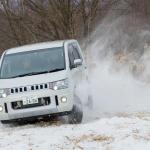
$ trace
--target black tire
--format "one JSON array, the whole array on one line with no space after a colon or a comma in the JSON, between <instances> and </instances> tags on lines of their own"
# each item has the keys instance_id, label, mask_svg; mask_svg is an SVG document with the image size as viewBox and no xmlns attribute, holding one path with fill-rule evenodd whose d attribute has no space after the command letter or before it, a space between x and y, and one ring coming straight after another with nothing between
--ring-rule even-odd
<instances>
[{"instance_id":1,"label":"black tire","mask_svg":"<svg viewBox=\"0 0 150 150\"><path fill-rule=\"evenodd\" d=\"M78 124L82 122L83 114L82 108L76 105L74 105L72 111L71 110L71 114L68 115L68 123L73 124Z\"/></svg>"},{"instance_id":2,"label":"black tire","mask_svg":"<svg viewBox=\"0 0 150 150\"><path fill-rule=\"evenodd\" d=\"M11 123L7 120L1 120L1 123L4 124L8 124Z\"/></svg>"}]
</instances>

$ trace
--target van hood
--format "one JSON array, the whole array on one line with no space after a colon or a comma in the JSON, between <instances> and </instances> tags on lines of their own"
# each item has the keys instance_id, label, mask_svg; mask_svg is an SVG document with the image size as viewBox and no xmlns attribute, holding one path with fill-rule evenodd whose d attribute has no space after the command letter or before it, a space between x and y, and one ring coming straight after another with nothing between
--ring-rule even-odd
<instances>
[{"instance_id":1,"label":"van hood","mask_svg":"<svg viewBox=\"0 0 150 150\"><path fill-rule=\"evenodd\" d=\"M49 73L37 75L28 76L16 78L8 79L0 79L0 89L7 88L11 88L25 86L39 84L45 83L52 82L60 80L67 78L67 71L65 70L56 72L52 73Z\"/></svg>"}]
</instances>

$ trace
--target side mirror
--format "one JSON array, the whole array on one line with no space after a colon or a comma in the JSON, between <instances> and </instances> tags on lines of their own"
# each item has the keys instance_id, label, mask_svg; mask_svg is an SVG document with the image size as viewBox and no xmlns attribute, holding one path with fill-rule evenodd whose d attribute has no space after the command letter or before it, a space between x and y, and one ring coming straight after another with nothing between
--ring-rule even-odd
<instances>
[{"instance_id":1,"label":"side mirror","mask_svg":"<svg viewBox=\"0 0 150 150\"><path fill-rule=\"evenodd\" d=\"M74 62L74 66L76 67L82 65L82 60L80 59L75 59Z\"/></svg>"}]
</instances>

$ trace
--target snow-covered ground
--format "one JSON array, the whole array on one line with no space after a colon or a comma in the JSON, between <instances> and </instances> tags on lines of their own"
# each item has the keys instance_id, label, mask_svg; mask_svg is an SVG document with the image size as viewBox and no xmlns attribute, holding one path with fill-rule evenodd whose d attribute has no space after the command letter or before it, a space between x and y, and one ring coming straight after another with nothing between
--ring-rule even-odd
<instances>
[{"instance_id":1,"label":"snow-covered ground","mask_svg":"<svg viewBox=\"0 0 150 150\"><path fill-rule=\"evenodd\" d=\"M61 124L63 123L44 122L46 123L40 122L35 124L21 125L23 126L17 125L0 125L0 150L64 150L73 150L71 149L80 150L84 150L82 149L89 150L150 150L150 115L148 114L140 113L133 116L129 116L125 114L114 115L107 117L109 116L98 118L92 121L84 121L83 124L77 125Z\"/></svg>"},{"instance_id":2,"label":"snow-covered ground","mask_svg":"<svg viewBox=\"0 0 150 150\"><path fill-rule=\"evenodd\" d=\"M64 120L58 121L43 122L39 122L32 124L26 124L22 125L14 124L4 125L0 124L0 150L150 150L150 113L145 113L149 111L150 105L149 96L150 98L150 85L145 83L140 82L134 79L130 76L126 74L119 74L109 73L106 65L102 65L98 71L92 74L92 80L91 84L95 107L91 110L85 110L85 115L82 124L76 125L71 125L64 123ZM83 95L85 86L80 88L81 94L81 98ZM122 111L126 113L117 113Z\"/></svg>"}]
</instances>

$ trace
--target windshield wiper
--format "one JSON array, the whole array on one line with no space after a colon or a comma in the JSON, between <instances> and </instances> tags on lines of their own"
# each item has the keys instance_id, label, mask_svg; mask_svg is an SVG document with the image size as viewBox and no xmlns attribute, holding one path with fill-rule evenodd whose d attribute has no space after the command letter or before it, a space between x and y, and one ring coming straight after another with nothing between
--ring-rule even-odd
<instances>
[{"instance_id":1,"label":"windshield wiper","mask_svg":"<svg viewBox=\"0 0 150 150\"><path fill-rule=\"evenodd\" d=\"M48 71L45 71L41 72L33 72L24 74L18 75L11 77L12 78L22 77L26 76L30 76L40 74L48 73Z\"/></svg>"},{"instance_id":2,"label":"windshield wiper","mask_svg":"<svg viewBox=\"0 0 150 150\"><path fill-rule=\"evenodd\" d=\"M19 77L30 76L35 75L48 73L60 71L65 69L63 68L57 68L52 70L46 71L36 72L32 72L24 74L18 75L11 77L9 78L15 78Z\"/></svg>"},{"instance_id":3,"label":"windshield wiper","mask_svg":"<svg viewBox=\"0 0 150 150\"><path fill-rule=\"evenodd\" d=\"M47 72L50 73L60 71L65 69L63 68L58 68L54 69Z\"/></svg>"}]
</instances>

